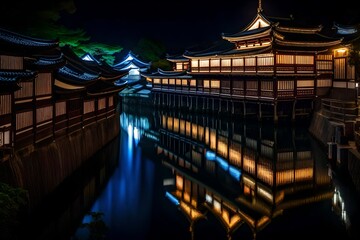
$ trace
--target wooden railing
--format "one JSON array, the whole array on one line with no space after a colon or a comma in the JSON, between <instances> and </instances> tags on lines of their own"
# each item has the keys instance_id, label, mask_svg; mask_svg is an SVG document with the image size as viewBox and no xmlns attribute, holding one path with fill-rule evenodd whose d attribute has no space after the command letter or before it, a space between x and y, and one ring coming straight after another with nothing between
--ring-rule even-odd
<instances>
[{"instance_id":1,"label":"wooden railing","mask_svg":"<svg viewBox=\"0 0 360 240\"><path fill-rule=\"evenodd\" d=\"M322 99L321 106L322 112L323 114L331 119L333 119L344 122L349 121L355 121L358 115L358 110L355 101L342 101L334 99Z\"/></svg>"}]
</instances>

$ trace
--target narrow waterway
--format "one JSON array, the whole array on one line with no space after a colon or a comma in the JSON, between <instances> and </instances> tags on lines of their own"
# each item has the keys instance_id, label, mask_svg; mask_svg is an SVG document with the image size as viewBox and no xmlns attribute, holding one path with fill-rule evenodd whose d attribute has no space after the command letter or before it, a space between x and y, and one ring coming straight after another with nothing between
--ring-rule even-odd
<instances>
[{"instance_id":1,"label":"narrow waterway","mask_svg":"<svg viewBox=\"0 0 360 240\"><path fill-rule=\"evenodd\" d=\"M296 127L249 122L245 122L240 119L222 118L218 116L199 115L152 109L148 107L136 108L124 106L120 119L121 123L118 162L113 165L113 173L90 207L90 212L101 214L106 230L86 227L79 227L71 239L90 239L90 234L101 233L107 239L255 239L303 239L317 237L325 239L356 239L354 229L358 229L358 207L357 196L347 182L334 178L334 173L329 167L324 149L308 134L306 125ZM82 225L97 222L87 214L82 221Z\"/></svg>"}]
</instances>

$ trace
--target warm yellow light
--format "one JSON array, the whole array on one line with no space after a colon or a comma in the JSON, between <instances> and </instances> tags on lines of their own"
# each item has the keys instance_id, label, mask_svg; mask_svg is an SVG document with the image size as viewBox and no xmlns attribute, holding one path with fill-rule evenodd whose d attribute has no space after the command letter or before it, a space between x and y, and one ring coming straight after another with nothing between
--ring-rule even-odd
<instances>
[{"instance_id":1,"label":"warm yellow light","mask_svg":"<svg viewBox=\"0 0 360 240\"><path fill-rule=\"evenodd\" d=\"M347 49L343 48L339 49L334 50L339 53L345 53Z\"/></svg>"}]
</instances>

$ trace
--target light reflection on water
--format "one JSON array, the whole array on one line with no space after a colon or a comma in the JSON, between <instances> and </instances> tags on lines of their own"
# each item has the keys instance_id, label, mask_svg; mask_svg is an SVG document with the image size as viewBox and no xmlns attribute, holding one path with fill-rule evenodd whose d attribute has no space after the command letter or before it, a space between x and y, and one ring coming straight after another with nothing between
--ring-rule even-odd
<instances>
[{"instance_id":1,"label":"light reflection on water","mask_svg":"<svg viewBox=\"0 0 360 240\"><path fill-rule=\"evenodd\" d=\"M132 125L134 122L127 121L128 126L121 129L120 147L120 154L118 166L105 188L93 205L90 212L104 212L103 219L110 230L107 237L111 239L118 239L118 236L122 236L122 239L144 239L143 231L136 231L140 228L146 229L149 221L149 216L151 209L153 196L154 180L154 163L143 156L141 147L137 145L140 138L137 128ZM89 235L88 230L84 228L79 228L75 235L79 239L88 239ZM90 223L91 217L85 216L82 223ZM126 119L122 118L123 122Z\"/></svg>"},{"instance_id":2,"label":"light reflection on water","mask_svg":"<svg viewBox=\"0 0 360 240\"><path fill-rule=\"evenodd\" d=\"M326 158L320 146L308 136L305 128L262 126L226 119L220 120L203 116L188 116L176 113L157 112L153 120L146 116L124 112L120 115L121 121L120 156L117 168L103 191L92 206L91 211L104 213L103 219L109 228L107 239L152 239L162 237L174 239L225 239L230 237L248 239L290 238L320 236L330 239L337 237L347 239L346 229L341 219L347 219L346 210L338 191L332 183ZM79 229L75 235L80 239L87 239L89 233L84 229ZM333 210L335 205L340 207L340 216ZM82 223L92 220L86 216ZM152 148L156 155L149 154ZM152 121L159 127L155 128Z\"/></svg>"}]
</instances>

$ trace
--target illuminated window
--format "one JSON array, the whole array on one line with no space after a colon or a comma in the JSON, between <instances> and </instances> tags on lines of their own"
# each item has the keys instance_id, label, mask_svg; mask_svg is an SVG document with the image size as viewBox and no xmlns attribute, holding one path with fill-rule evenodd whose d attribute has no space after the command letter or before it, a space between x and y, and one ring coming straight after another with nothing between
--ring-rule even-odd
<instances>
[{"instance_id":1,"label":"illuminated window","mask_svg":"<svg viewBox=\"0 0 360 240\"><path fill-rule=\"evenodd\" d=\"M333 63L330 61L318 61L317 64L317 69L320 70L332 70L333 66Z\"/></svg>"},{"instance_id":2,"label":"illuminated window","mask_svg":"<svg viewBox=\"0 0 360 240\"><path fill-rule=\"evenodd\" d=\"M155 78L153 81L154 84L160 84L161 83L161 79Z\"/></svg>"},{"instance_id":3,"label":"illuminated window","mask_svg":"<svg viewBox=\"0 0 360 240\"><path fill-rule=\"evenodd\" d=\"M256 61L255 60L257 59L253 58L245 58L245 66L255 66L256 65Z\"/></svg>"},{"instance_id":4,"label":"illuminated window","mask_svg":"<svg viewBox=\"0 0 360 240\"><path fill-rule=\"evenodd\" d=\"M297 83L297 87L299 88L314 87L314 80L298 80Z\"/></svg>"},{"instance_id":5,"label":"illuminated window","mask_svg":"<svg viewBox=\"0 0 360 240\"><path fill-rule=\"evenodd\" d=\"M183 70L183 64L181 63L176 63L176 70Z\"/></svg>"},{"instance_id":6,"label":"illuminated window","mask_svg":"<svg viewBox=\"0 0 360 240\"><path fill-rule=\"evenodd\" d=\"M169 84L171 85L175 85L175 79L169 79Z\"/></svg>"},{"instance_id":7,"label":"illuminated window","mask_svg":"<svg viewBox=\"0 0 360 240\"><path fill-rule=\"evenodd\" d=\"M277 64L294 64L294 56L292 55L276 55L276 60Z\"/></svg>"},{"instance_id":8,"label":"illuminated window","mask_svg":"<svg viewBox=\"0 0 360 240\"><path fill-rule=\"evenodd\" d=\"M231 59L221 59L221 66L224 67L230 67L231 65Z\"/></svg>"},{"instance_id":9,"label":"illuminated window","mask_svg":"<svg viewBox=\"0 0 360 240\"><path fill-rule=\"evenodd\" d=\"M210 80L205 80L203 81L204 85L204 88L210 88Z\"/></svg>"},{"instance_id":10,"label":"illuminated window","mask_svg":"<svg viewBox=\"0 0 360 240\"><path fill-rule=\"evenodd\" d=\"M168 80L169 79L165 78L163 79L162 80L162 84L167 85L168 85Z\"/></svg>"},{"instance_id":11,"label":"illuminated window","mask_svg":"<svg viewBox=\"0 0 360 240\"><path fill-rule=\"evenodd\" d=\"M220 88L220 80L211 80L211 88Z\"/></svg>"},{"instance_id":12,"label":"illuminated window","mask_svg":"<svg viewBox=\"0 0 360 240\"><path fill-rule=\"evenodd\" d=\"M209 60L200 60L200 67L209 67Z\"/></svg>"},{"instance_id":13,"label":"illuminated window","mask_svg":"<svg viewBox=\"0 0 360 240\"><path fill-rule=\"evenodd\" d=\"M294 88L294 81L278 81L278 90L293 90Z\"/></svg>"},{"instance_id":14,"label":"illuminated window","mask_svg":"<svg viewBox=\"0 0 360 240\"><path fill-rule=\"evenodd\" d=\"M220 65L220 59L211 59L210 62L210 66L213 67L219 67Z\"/></svg>"},{"instance_id":15,"label":"illuminated window","mask_svg":"<svg viewBox=\"0 0 360 240\"><path fill-rule=\"evenodd\" d=\"M267 66L274 65L274 58L272 57L258 57L257 60L257 65L260 66Z\"/></svg>"},{"instance_id":16,"label":"illuminated window","mask_svg":"<svg viewBox=\"0 0 360 240\"><path fill-rule=\"evenodd\" d=\"M191 79L190 82L190 86L191 86L195 87L196 85L196 80L195 79Z\"/></svg>"},{"instance_id":17,"label":"illuminated window","mask_svg":"<svg viewBox=\"0 0 360 240\"><path fill-rule=\"evenodd\" d=\"M337 79L345 79L346 74L345 68L346 64L346 60L345 58L341 58L339 59L335 59L334 62L334 78Z\"/></svg>"},{"instance_id":18,"label":"illuminated window","mask_svg":"<svg viewBox=\"0 0 360 240\"><path fill-rule=\"evenodd\" d=\"M176 79L176 85L181 86L182 82L181 79Z\"/></svg>"},{"instance_id":19,"label":"illuminated window","mask_svg":"<svg viewBox=\"0 0 360 240\"><path fill-rule=\"evenodd\" d=\"M185 86L187 86L188 82L186 79L183 79L182 81L182 85Z\"/></svg>"},{"instance_id":20,"label":"illuminated window","mask_svg":"<svg viewBox=\"0 0 360 240\"><path fill-rule=\"evenodd\" d=\"M199 67L198 60L196 59L197 60L193 59L195 60L191 60L191 67Z\"/></svg>"},{"instance_id":21,"label":"illuminated window","mask_svg":"<svg viewBox=\"0 0 360 240\"><path fill-rule=\"evenodd\" d=\"M306 56L296 55L296 64L314 64L314 56Z\"/></svg>"},{"instance_id":22,"label":"illuminated window","mask_svg":"<svg viewBox=\"0 0 360 240\"><path fill-rule=\"evenodd\" d=\"M233 66L244 66L244 59L242 58L237 58L233 59Z\"/></svg>"}]
</instances>

